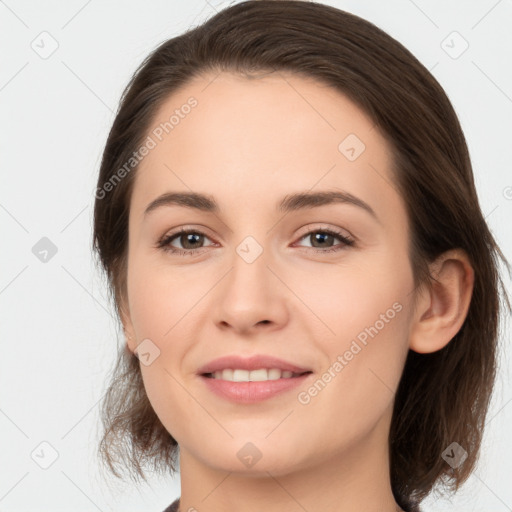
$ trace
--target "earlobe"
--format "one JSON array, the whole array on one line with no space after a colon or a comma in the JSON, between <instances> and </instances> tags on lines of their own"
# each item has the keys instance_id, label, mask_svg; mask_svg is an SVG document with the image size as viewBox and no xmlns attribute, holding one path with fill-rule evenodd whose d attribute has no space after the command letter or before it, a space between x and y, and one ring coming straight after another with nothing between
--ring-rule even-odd
<instances>
[{"instance_id":1,"label":"earlobe","mask_svg":"<svg viewBox=\"0 0 512 512\"><path fill-rule=\"evenodd\" d=\"M136 346L135 340L134 339L132 335L125 329L124 331L125 333L126 344L129 350L133 353L134 353Z\"/></svg>"},{"instance_id":2,"label":"earlobe","mask_svg":"<svg viewBox=\"0 0 512 512\"><path fill-rule=\"evenodd\" d=\"M428 353L437 351L446 346L459 331L465 321L471 300L474 282L474 271L465 252L459 248L442 253L430 266L431 270L432 282L430 288L425 287L420 290L415 313L412 321L409 342L410 349L419 353Z\"/></svg>"}]
</instances>

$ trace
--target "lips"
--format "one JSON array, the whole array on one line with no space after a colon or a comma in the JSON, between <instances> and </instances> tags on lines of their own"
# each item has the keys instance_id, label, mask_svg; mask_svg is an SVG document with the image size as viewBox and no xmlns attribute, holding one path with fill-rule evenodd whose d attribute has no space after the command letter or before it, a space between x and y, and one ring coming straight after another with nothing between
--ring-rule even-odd
<instances>
[{"instance_id":1,"label":"lips","mask_svg":"<svg viewBox=\"0 0 512 512\"><path fill-rule=\"evenodd\" d=\"M226 369L241 369L250 371L264 368L269 369L276 368L285 371L289 371L300 374L313 371L305 367L301 367L276 357L264 355L255 355L248 357L242 357L238 355L228 355L211 361L198 369L198 374L203 375Z\"/></svg>"},{"instance_id":2,"label":"lips","mask_svg":"<svg viewBox=\"0 0 512 512\"><path fill-rule=\"evenodd\" d=\"M223 400L240 405L254 405L281 396L284 401L286 395L291 400L291 392L298 387L304 384L313 378L312 372L308 372L296 377L282 378L276 380L236 382L220 379L209 378L204 376L199 377L201 383L212 393Z\"/></svg>"}]
</instances>

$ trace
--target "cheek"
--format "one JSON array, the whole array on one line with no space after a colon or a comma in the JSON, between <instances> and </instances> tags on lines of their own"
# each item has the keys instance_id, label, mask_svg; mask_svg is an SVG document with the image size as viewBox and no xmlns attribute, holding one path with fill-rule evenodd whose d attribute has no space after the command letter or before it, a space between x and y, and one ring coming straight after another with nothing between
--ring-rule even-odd
<instances>
[{"instance_id":1,"label":"cheek","mask_svg":"<svg viewBox=\"0 0 512 512\"><path fill-rule=\"evenodd\" d=\"M391 253L383 252L368 260L365 265L340 267L335 271L326 269L324 276L315 272L315 278L305 282L301 293L311 290L307 295L308 305L329 329L329 336L316 336L316 343L321 352L326 356L318 389L323 398L312 398L320 408L329 403L338 409L338 413L341 417L348 411L364 411L367 404L372 404L370 414L380 415L392 399L400 378L407 354L412 294L412 274L407 260ZM323 287L312 287L313 281L329 283ZM314 394L318 391L310 390Z\"/></svg>"},{"instance_id":2,"label":"cheek","mask_svg":"<svg viewBox=\"0 0 512 512\"><path fill-rule=\"evenodd\" d=\"M197 324L194 320L194 307L206 292L201 285L202 279L200 273L184 272L179 269L156 264L146 257L134 255L131 260L132 265L128 270L128 288L131 316L138 342L148 339L155 345L150 349L152 359L150 364L146 365L141 362L140 367L146 393L154 411L171 435L177 439L187 439L187 426L176 418L192 418L196 416L198 421L204 420L196 403L191 396L183 387L182 362L184 355L196 341L193 336L196 331Z\"/></svg>"},{"instance_id":3,"label":"cheek","mask_svg":"<svg viewBox=\"0 0 512 512\"><path fill-rule=\"evenodd\" d=\"M138 339L149 338L160 347L168 338L172 337L173 331L180 320L194 304L193 299L196 294L194 289L200 286L195 279L190 280L190 273L186 276L175 269L171 271L170 267L161 264L157 264L149 258L135 254L131 259L128 271L128 291L131 317Z\"/></svg>"},{"instance_id":4,"label":"cheek","mask_svg":"<svg viewBox=\"0 0 512 512\"><path fill-rule=\"evenodd\" d=\"M323 432L323 445L334 446L341 441L349 443L365 437L386 413L391 410L395 392L398 386L408 351L407 337L409 321L409 304L402 300L394 300L398 295L381 289L379 293L368 294L360 291L349 295L351 300L344 300L339 308L334 306L330 322L336 336L317 339L317 346L325 357L324 365L311 385L298 391L297 400L300 406L295 420L308 426L308 418L314 417L317 431ZM331 428L336 424L336 429Z\"/></svg>"},{"instance_id":5,"label":"cheek","mask_svg":"<svg viewBox=\"0 0 512 512\"><path fill-rule=\"evenodd\" d=\"M329 303L329 311L324 311L323 317L327 319L334 336L324 337L318 340L321 350L326 354L329 366L341 359L343 367L339 372L351 387L364 386L368 379L380 378L392 388L398 382L408 347L409 303L404 300L404 294L395 289L382 288L378 290L365 290L359 289L346 294L338 295L338 300Z\"/></svg>"},{"instance_id":6,"label":"cheek","mask_svg":"<svg viewBox=\"0 0 512 512\"><path fill-rule=\"evenodd\" d=\"M381 250L372 254L360 255L354 253L338 264L330 265L317 264L302 272L291 270L284 277L295 293L307 307L299 306L305 312L309 311L307 318L310 325L316 322L322 329L317 331L318 340L323 339L331 346L336 345L339 349L361 334L360 338L364 341L365 330L376 324L379 332L390 332L389 325L394 324L395 328L401 324L395 319L406 316L402 312L411 299L413 282L408 260L390 251ZM292 297L293 303L297 301Z\"/></svg>"}]
</instances>

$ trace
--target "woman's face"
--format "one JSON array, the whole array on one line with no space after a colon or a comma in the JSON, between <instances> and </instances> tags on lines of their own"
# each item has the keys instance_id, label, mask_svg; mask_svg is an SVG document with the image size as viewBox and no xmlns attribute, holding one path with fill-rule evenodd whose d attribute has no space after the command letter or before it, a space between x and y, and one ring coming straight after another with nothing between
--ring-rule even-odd
<instances>
[{"instance_id":1,"label":"woman's face","mask_svg":"<svg viewBox=\"0 0 512 512\"><path fill-rule=\"evenodd\" d=\"M145 387L154 410L171 435L179 442L182 460L226 471L282 474L337 458L359 457L385 449L394 396L406 358L412 318L413 278L408 255L408 221L403 201L393 184L391 150L370 119L342 94L315 81L284 73L251 80L224 73L195 79L165 101L147 136L130 204L127 315L124 319L132 352L138 344ZM212 379L199 374L202 367L216 358L233 355L245 358L258 354L277 358L311 372L290 382L282 375L269 383L225 383L229 375L223 374L213 383L220 389L232 388L230 396L213 391ZM169 193L206 195L217 207L206 201L160 202L144 213L154 200ZM308 200L308 196L336 192L339 200ZM260 363L258 368L280 368L278 363ZM182 228L196 233L173 237ZM268 394L283 383L286 389ZM157 245L166 236L167 247Z\"/></svg>"}]
</instances>

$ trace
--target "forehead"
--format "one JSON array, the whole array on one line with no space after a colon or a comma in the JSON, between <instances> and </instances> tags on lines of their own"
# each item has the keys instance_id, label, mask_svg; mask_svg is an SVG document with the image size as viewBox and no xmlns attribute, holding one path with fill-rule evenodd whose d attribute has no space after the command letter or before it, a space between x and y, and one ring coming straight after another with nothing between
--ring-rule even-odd
<instances>
[{"instance_id":1,"label":"forehead","mask_svg":"<svg viewBox=\"0 0 512 512\"><path fill-rule=\"evenodd\" d=\"M146 205L159 194L170 191L196 191L215 195L222 206L226 202L232 209L263 206L262 198L269 198L269 205L275 206L273 199L297 190L323 189L336 187L366 198L367 202L374 202L376 210L381 209L386 201L399 199L392 183L390 148L369 117L343 94L316 80L286 73L278 73L251 79L225 72L196 77L166 99L157 112L148 132L153 147L139 164L131 205L138 218Z\"/></svg>"}]
</instances>

